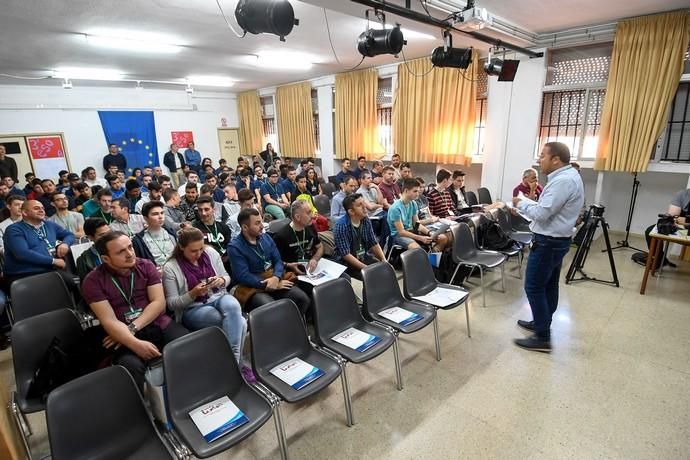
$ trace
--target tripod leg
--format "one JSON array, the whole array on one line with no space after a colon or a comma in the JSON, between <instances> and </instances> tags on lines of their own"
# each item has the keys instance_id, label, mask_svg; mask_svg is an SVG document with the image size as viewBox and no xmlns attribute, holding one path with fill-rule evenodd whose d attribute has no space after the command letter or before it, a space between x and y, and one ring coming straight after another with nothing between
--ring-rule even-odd
<instances>
[{"instance_id":1,"label":"tripod leg","mask_svg":"<svg viewBox=\"0 0 690 460\"><path fill-rule=\"evenodd\" d=\"M603 221L602 228L603 234L605 239L606 249L608 253L609 262L613 277L613 281L617 288L619 286L619 282L616 269L609 237L608 230L608 224Z\"/></svg>"}]
</instances>

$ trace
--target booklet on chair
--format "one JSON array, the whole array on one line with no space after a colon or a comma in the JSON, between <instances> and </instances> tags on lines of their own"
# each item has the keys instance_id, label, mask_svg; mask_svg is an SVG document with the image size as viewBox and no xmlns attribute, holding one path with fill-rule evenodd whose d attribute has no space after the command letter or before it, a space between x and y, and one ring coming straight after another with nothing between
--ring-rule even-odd
<instances>
[{"instance_id":1,"label":"booklet on chair","mask_svg":"<svg viewBox=\"0 0 690 460\"><path fill-rule=\"evenodd\" d=\"M377 336L366 333L355 328L351 327L339 333L332 337L332 340L346 346L359 352L363 352L382 340Z\"/></svg>"},{"instance_id":2,"label":"booklet on chair","mask_svg":"<svg viewBox=\"0 0 690 460\"><path fill-rule=\"evenodd\" d=\"M282 363L270 370L269 372L296 390L299 390L325 374L318 368L298 358L293 358Z\"/></svg>"},{"instance_id":3,"label":"booklet on chair","mask_svg":"<svg viewBox=\"0 0 690 460\"><path fill-rule=\"evenodd\" d=\"M209 443L230 432L249 421L247 417L226 395L189 412L190 417L201 433L205 440Z\"/></svg>"},{"instance_id":4,"label":"booklet on chair","mask_svg":"<svg viewBox=\"0 0 690 460\"><path fill-rule=\"evenodd\" d=\"M378 314L383 317L402 326L408 325L423 318L418 314L402 308L398 307L393 307L382 311L381 310Z\"/></svg>"}]
</instances>

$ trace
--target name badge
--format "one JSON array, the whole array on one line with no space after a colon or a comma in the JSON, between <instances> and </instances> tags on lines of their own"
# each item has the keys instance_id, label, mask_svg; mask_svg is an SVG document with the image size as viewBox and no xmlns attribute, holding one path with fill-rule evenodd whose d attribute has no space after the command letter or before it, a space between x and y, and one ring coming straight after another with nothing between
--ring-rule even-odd
<instances>
[{"instance_id":1,"label":"name badge","mask_svg":"<svg viewBox=\"0 0 690 460\"><path fill-rule=\"evenodd\" d=\"M358 259L362 259L364 256L366 252L363 248L361 248L356 251L356 256Z\"/></svg>"},{"instance_id":2,"label":"name badge","mask_svg":"<svg viewBox=\"0 0 690 460\"><path fill-rule=\"evenodd\" d=\"M448 210L448 213L450 216L454 216L455 214L452 210Z\"/></svg>"},{"instance_id":3,"label":"name badge","mask_svg":"<svg viewBox=\"0 0 690 460\"><path fill-rule=\"evenodd\" d=\"M265 261L264 266L264 271L266 271L270 269L271 267L271 262L269 261Z\"/></svg>"},{"instance_id":4,"label":"name badge","mask_svg":"<svg viewBox=\"0 0 690 460\"><path fill-rule=\"evenodd\" d=\"M127 311L124 316L126 323L130 323L135 320L142 314L143 310L142 308L138 308L138 309Z\"/></svg>"}]
</instances>

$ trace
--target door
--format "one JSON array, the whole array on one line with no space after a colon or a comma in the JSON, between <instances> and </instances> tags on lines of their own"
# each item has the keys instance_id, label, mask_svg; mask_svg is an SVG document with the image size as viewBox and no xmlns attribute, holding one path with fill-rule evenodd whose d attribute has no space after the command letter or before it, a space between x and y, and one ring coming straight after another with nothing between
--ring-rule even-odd
<instances>
[{"instance_id":1,"label":"door","mask_svg":"<svg viewBox=\"0 0 690 460\"><path fill-rule=\"evenodd\" d=\"M239 128L218 128L218 135L220 150L220 156L228 161L228 165L231 166L237 164L237 161L240 156Z\"/></svg>"},{"instance_id":2,"label":"door","mask_svg":"<svg viewBox=\"0 0 690 460\"><path fill-rule=\"evenodd\" d=\"M8 137L0 137L0 143L5 147L7 156L15 160L18 171L18 181L17 185L19 188L23 188L25 184L24 175L29 172L34 173L33 166L31 162L28 148L24 136L10 136Z\"/></svg>"}]
</instances>

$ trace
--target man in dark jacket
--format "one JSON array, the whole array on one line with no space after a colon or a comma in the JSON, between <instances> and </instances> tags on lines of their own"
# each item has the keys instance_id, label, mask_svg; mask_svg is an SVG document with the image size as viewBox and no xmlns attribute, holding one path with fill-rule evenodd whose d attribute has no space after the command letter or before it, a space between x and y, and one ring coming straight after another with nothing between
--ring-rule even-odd
<instances>
[{"instance_id":1,"label":"man in dark jacket","mask_svg":"<svg viewBox=\"0 0 690 460\"><path fill-rule=\"evenodd\" d=\"M117 144L111 143L109 146L109 153L103 157L103 168L107 173L110 167L115 166L117 167L117 170L123 171L127 171L127 161L124 155L120 152Z\"/></svg>"},{"instance_id":2,"label":"man in dark jacket","mask_svg":"<svg viewBox=\"0 0 690 460\"><path fill-rule=\"evenodd\" d=\"M176 188L184 183L184 174L186 166L184 156L178 152L178 147L175 143L171 143L169 151L165 153L163 161L164 165L169 169L174 188Z\"/></svg>"}]
</instances>

